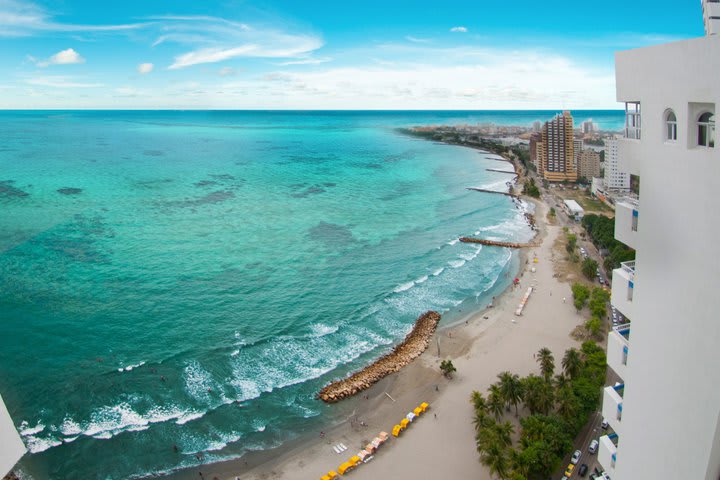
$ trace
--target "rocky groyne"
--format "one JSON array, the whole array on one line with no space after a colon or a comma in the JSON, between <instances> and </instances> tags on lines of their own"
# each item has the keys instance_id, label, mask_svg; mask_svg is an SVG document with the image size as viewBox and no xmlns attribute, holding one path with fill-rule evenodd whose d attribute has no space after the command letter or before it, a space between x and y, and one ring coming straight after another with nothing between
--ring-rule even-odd
<instances>
[{"instance_id":1,"label":"rocky groyne","mask_svg":"<svg viewBox=\"0 0 720 480\"><path fill-rule=\"evenodd\" d=\"M513 248L522 248L535 247L539 245L536 243L523 243L509 242L489 240L479 238L469 237L461 237L458 241L465 243L474 243L491 246L495 246Z\"/></svg>"},{"instance_id":2,"label":"rocky groyne","mask_svg":"<svg viewBox=\"0 0 720 480\"><path fill-rule=\"evenodd\" d=\"M420 316L416 321L412 330L401 343L396 346L392 352L380 358L372 364L344 379L332 382L321 390L316 396L326 403L334 403L354 395L369 388L374 384L386 376L396 372L410 363L428 348L430 340L434 334L441 316L438 312L428 311Z\"/></svg>"},{"instance_id":3,"label":"rocky groyne","mask_svg":"<svg viewBox=\"0 0 720 480\"><path fill-rule=\"evenodd\" d=\"M479 188L475 187L467 187L467 190L469 190L487 193L499 194L515 198L519 198L520 196L516 194L511 193L492 190Z\"/></svg>"}]
</instances>

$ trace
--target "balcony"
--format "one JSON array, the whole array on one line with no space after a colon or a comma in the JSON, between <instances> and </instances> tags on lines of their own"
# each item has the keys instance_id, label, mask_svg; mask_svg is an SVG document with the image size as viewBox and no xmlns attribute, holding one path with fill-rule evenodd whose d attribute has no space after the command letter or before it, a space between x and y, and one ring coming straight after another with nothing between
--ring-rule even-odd
<instances>
[{"instance_id":1,"label":"balcony","mask_svg":"<svg viewBox=\"0 0 720 480\"><path fill-rule=\"evenodd\" d=\"M607 354L607 364L620 378L625 379L630 345L629 339L630 337L630 323L612 328L608 335Z\"/></svg>"},{"instance_id":2,"label":"balcony","mask_svg":"<svg viewBox=\"0 0 720 480\"><path fill-rule=\"evenodd\" d=\"M633 302L635 279L635 261L630 261L622 263L620 268L613 270L612 279L612 286L611 303L626 317L632 320L634 318L633 309Z\"/></svg>"},{"instance_id":3,"label":"balcony","mask_svg":"<svg viewBox=\"0 0 720 480\"><path fill-rule=\"evenodd\" d=\"M636 249L638 231L639 209L639 202L631 198L625 198L616 204L615 215L615 238L619 241L627 245L632 248Z\"/></svg>"},{"instance_id":4,"label":"balcony","mask_svg":"<svg viewBox=\"0 0 720 480\"><path fill-rule=\"evenodd\" d=\"M602 414L604 418L609 424L613 431L619 435L622 435L622 416L623 400L624 384L617 384L619 385L605 387L603 394Z\"/></svg>"},{"instance_id":5,"label":"balcony","mask_svg":"<svg viewBox=\"0 0 720 480\"><path fill-rule=\"evenodd\" d=\"M617 458L617 447L616 443L619 437L615 434L601 436L598 443L600 443L598 453L598 461L608 475L612 478L615 470L615 466Z\"/></svg>"}]
</instances>

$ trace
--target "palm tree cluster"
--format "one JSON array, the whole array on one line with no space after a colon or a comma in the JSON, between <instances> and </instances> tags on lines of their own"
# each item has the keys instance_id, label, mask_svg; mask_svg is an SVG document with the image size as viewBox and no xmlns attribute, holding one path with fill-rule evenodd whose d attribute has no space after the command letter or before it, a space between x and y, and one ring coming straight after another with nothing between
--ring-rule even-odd
<instances>
[{"instance_id":1,"label":"palm tree cluster","mask_svg":"<svg viewBox=\"0 0 720 480\"><path fill-rule=\"evenodd\" d=\"M572 440L586 422L590 414L598 408L605 377L605 353L592 342L585 342L580 350L573 348L567 350L561 359L562 371L555 376L555 361L552 352L547 348L540 349L535 356L540 368L540 375L531 374L523 378L508 371L498 374L498 381L489 387L486 396L476 390L471 393L471 400L474 410L475 439L481 462L488 467L493 476L502 480L527 480L544 479L558 467L561 460L572 447ZM513 442L515 429L510 421L504 418L510 412L520 418L521 406L527 415L519 419L521 430L515 446Z\"/></svg>"}]
</instances>

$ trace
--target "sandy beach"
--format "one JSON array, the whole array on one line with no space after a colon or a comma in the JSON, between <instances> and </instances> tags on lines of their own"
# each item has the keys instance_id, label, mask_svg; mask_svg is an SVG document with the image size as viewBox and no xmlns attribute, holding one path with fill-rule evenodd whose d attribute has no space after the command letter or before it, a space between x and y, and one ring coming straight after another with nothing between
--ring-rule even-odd
<instances>
[{"instance_id":1,"label":"sandy beach","mask_svg":"<svg viewBox=\"0 0 720 480\"><path fill-rule=\"evenodd\" d=\"M552 247L561 231L561 226L548 225L545 219L548 208L541 202L535 202L539 230L538 247L525 249L521 255L520 286L510 288L495 301L494 307L475 313L453 326L438 330L430 348L405 369L380 381L364 393L335 405L348 420L323 432L312 432L277 451L264 452L241 459L182 472L176 478L261 479L304 479L319 478L351 457L381 431L387 431L423 400L431 404L427 413L417 420L398 438L392 437L376 454L372 461L358 468L348 475L359 480L385 477L405 479L441 478L491 478L486 468L480 464L475 447L470 394L473 390L486 391L501 371L509 370L522 376L539 370L533 356L541 347L548 347L558 360L567 348L579 345L569 334L581 320L572 305L570 286L554 277ZM453 379L444 379L439 370L439 362L451 358L457 370ZM535 288L521 317L514 313L528 286ZM332 447L341 442L349 448L338 455Z\"/></svg>"}]
</instances>

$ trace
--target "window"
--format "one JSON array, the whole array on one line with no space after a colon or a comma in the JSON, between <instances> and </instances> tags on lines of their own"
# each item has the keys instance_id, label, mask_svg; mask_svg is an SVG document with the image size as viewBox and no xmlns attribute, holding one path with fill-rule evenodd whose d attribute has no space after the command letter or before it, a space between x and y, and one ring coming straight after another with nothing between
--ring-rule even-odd
<instances>
[{"instance_id":1,"label":"window","mask_svg":"<svg viewBox=\"0 0 720 480\"><path fill-rule=\"evenodd\" d=\"M626 102L626 124L625 137L627 138L640 140L641 136L641 119L640 102Z\"/></svg>"},{"instance_id":2,"label":"window","mask_svg":"<svg viewBox=\"0 0 720 480\"><path fill-rule=\"evenodd\" d=\"M697 126L698 145L703 147L714 148L715 140L715 127L714 114L710 112L704 112L698 117Z\"/></svg>"},{"instance_id":3,"label":"window","mask_svg":"<svg viewBox=\"0 0 720 480\"><path fill-rule=\"evenodd\" d=\"M665 133L665 140L673 142L677 140L677 118L675 114L672 110L667 110L665 116L665 126L666 124Z\"/></svg>"},{"instance_id":4,"label":"window","mask_svg":"<svg viewBox=\"0 0 720 480\"><path fill-rule=\"evenodd\" d=\"M634 233L638 231L638 220L639 214L638 210L633 209L632 214L631 229Z\"/></svg>"}]
</instances>

